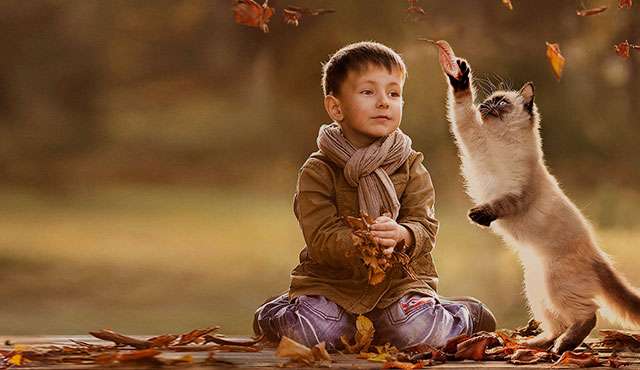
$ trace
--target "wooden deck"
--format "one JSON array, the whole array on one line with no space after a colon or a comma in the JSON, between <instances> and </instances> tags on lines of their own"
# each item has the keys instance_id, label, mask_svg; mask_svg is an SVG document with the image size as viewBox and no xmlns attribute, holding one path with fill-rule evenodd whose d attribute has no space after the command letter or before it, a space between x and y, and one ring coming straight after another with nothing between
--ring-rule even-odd
<instances>
[{"instance_id":1,"label":"wooden deck","mask_svg":"<svg viewBox=\"0 0 640 370\"><path fill-rule=\"evenodd\" d=\"M305 367L300 365L286 365L288 361L275 356L275 349L267 347L258 352L235 352L215 351L214 356L218 363L210 364L203 364L209 355L210 351L185 352L165 351L157 357L164 359L177 359L187 355L191 356L193 362L172 366L160 366L161 368L198 369L260 368L265 369L300 368ZM53 345L58 346L70 345L77 346L71 340L82 341L90 344L105 345L110 343L88 336L0 336L1 343L0 350L11 350L17 345L23 345L29 348L46 348ZM561 366L553 367L550 363L530 365L515 365L500 361L475 362L466 360L434 365L434 367L443 368L483 369L490 368L494 369L498 368L505 369L509 368L528 369L565 368ZM120 364L112 365L79 364L41 365L32 363L21 366L14 366L10 369L98 369L103 368L126 369L157 368L159 366ZM382 368L382 363L369 361L356 358L356 355L346 355L338 353L332 355L331 369L378 369ZM627 369L640 369L640 357L637 364L623 367ZM139 338L147 338L151 336L139 336Z\"/></svg>"}]
</instances>

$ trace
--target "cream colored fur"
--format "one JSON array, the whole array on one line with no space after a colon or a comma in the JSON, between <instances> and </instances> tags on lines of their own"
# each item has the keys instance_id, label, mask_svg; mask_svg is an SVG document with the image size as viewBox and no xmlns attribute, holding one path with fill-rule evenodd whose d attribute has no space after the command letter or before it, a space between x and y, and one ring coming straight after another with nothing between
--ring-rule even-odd
<instances>
[{"instance_id":1,"label":"cream colored fur","mask_svg":"<svg viewBox=\"0 0 640 370\"><path fill-rule=\"evenodd\" d=\"M490 115L483 117L474 102L475 96L471 75L471 89L454 93L453 87L449 86L448 113L452 132L459 150L462 173L466 181L466 190L476 206L489 205L508 194L516 195L525 200L513 214L498 218L490 224L491 230L502 237L517 253L524 269L525 292L533 317L542 323L544 335L531 342L537 344L555 340L574 324L591 319L599 307L598 301L610 307L617 317L611 317L637 327L640 322L640 298L615 271L604 252L598 248L590 224L563 191L545 166L539 131L540 118L534 105L531 113L525 109L526 94L517 91L495 92L487 101L497 94L502 94L513 103L513 110L501 118ZM555 351L561 345L556 341Z\"/></svg>"}]
</instances>

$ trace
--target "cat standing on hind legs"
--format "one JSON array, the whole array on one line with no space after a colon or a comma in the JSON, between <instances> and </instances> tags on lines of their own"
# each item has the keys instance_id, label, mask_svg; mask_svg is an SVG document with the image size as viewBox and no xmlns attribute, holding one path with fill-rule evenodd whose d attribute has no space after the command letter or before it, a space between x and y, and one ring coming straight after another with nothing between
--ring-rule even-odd
<instances>
[{"instance_id":1,"label":"cat standing on hind legs","mask_svg":"<svg viewBox=\"0 0 640 370\"><path fill-rule=\"evenodd\" d=\"M534 318L542 323L543 333L528 341L527 345L546 348L558 353L573 349L582 343L596 324L596 311L602 306L608 308L611 315L608 319L636 327L640 326L640 296L613 267L606 254L597 247L591 226L578 209L563 192L544 164L540 133L540 117L534 101L534 85L528 81L519 91L495 91L479 105L475 105L475 92L472 75L468 62L457 58L461 73L459 79L449 75L448 112L452 132L459 150L462 173L466 181L466 191L476 205L468 213L470 220L483 227L488 227L503 238L517 253L524 269L525 293Z\"/></svg>"}]
</instances>

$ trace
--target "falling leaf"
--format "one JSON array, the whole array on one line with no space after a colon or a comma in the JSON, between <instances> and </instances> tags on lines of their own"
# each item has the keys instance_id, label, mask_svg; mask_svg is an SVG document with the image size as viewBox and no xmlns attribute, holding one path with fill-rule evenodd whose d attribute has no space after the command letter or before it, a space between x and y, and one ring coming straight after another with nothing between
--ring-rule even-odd
<instances>
[{"instance_id":1,"label":"falling leaf","mask_svg":"<svg viewBox=\"0 0 640 370\"><path fill-rule=\"evenodd\" d=\"M587 352L582 353L578 353L569 351L563 353L559 360L554 363L554 366L561 365L576 365L581 368L592 367L596 367L603 366L597 355Z\"/></svg>"},{"instance_id":2,"label":"falling leaf","mask_svg":"<svg viewBox=\"0 0 640 370\"><path fill-rule=\"evenodd\" d=\"M283 15L285 23L290 25L299 26L299 24L302 18L302 14L300 12L287 9L283 9Z\"/></svg>"},{"instance_id":3,"label":"falling leaf","mask_svg":"<svg viewBox=\"0 0 640 370\"><path fill-rule=\"evenodd\" d=\"M233 7L234 19L239 24L259 28L265 33L269 32L268 23L275 12L274 8L268 7L268 0L267 0L260 6L255 0L237 0Z\"/></svg>"},{"instance_id":4,"label":"falling leaf","mask_svg":"<svg viewBox=\"0 0 640 370\"><path fill-rule=\"evenodd\" d=\"M289 6L282 10L285 23L290 25L299 26L300 22L302 21L303 15L314 16L336 12L332 9L317 9L305 8L294 6Z\"/></svg>"},{"instance_id":5,"label":"falling leaf","mask_svg":"<svg viewBox=\"0 0 640 370\"><path fill-rule=\"evenodd\" d=\"M618 5L619 8L621 9L626 8L628 9L632 7L632 0L619 0Z\"/></svg>"},{"instance_id":6,"label":"falling leaf","mask_svg":"<svg viewBox=\"0 0 640 370\"><path fill-rule=\"evenodd\" d=\"M436 41L428 39L422 39L421 37L420 41L426 41L435 45L438 47L439 55L439 62L445 73L452 76L457 79L461 76L462 73L456 61L457 57L455 55L453 50L447 41L441 40Z\"/></svg>"},{"instance_id":7,"label":"falling leaf","mask_svg":"<svg viewBox=\"0 0 640 370\"><path fill-rule=\"evenodd\" d=\"M588 9L576 10L576 14L579 16L590 16L602 13L608 9L608 6L599 6L601 7L597 7Z\"/></svg>"},{"instance_id":8,"label":"falling leaf","mask_svg":"<svg viewBox=\"0 0 640 370\"><path fill-rule=\"evenodd\" d=\"M418 0L408 0L408 7L406 10L407 15L407 19L416 22L421 20L426 14L425 10L421 7L417 5Z\"/></svg>"},{"instance_id":9,"label":"falling leaf","mask_svg":"<svg viewBox=\"0 0 640 370\"><path fill-rule=\"evenodd\" d=\"M502 4L506 6L509 10L513 10L513 6L511 0L501 0Z\"/></svg>"},{"instance_id":10,"label":"falling leaf","mask_svg":"<svg viewBox=\"0 0 640 370\"><path fill-rule=\"evenodd\" d=\"M565 63L565 59L562 55L560 51L559 45L556 43L552 43L546 42L547 49L546 50L546 55L549 61L552 68L555 78L559 81L562 75Z\"/></svg>"},{"instance_id":11,"label":"falling leaf","mask_svg":"<svg viewBox=\"0 0 640 370\"><path fill-rule=\"evenodd\" d=\"M630 44L626 39L625 41L620 43L616 45L614 45L614 48L616 52L619 56L624 58L626 59L630 58L630 50L633 49L640 50L640 45Z\"/></svg>"}]
</instances>

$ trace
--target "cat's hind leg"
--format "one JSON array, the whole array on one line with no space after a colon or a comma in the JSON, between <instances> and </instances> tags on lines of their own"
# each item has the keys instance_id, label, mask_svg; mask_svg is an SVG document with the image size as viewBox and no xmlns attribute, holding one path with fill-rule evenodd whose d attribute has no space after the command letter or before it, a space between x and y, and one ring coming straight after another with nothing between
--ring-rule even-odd
<instances>
[{"instance_id":1,"label":"cat's hind leg","mask_svg":"<svg viewBox=\"0 0 640 370\"><path fill-rule=\"evenodd\" d=\"M555 341L563 332L564 328L555 315L551 311L544 309L535 314L534 318L541 322L543 332L534 337L523 342L527 347L543 349L545 350L551 348Z\"/></svg>"},{"instance_id":2,"label":"cat's hind leg","mask_svg":"<svg viewBox=\"0 0 640 370\"><path fill-rule=\"evenodd\" d=\"M552 349L552 352L560 354L566 351L576 349L589 334L596 324L596 317L595 312L590 318L577 321L573 324L561 335L557 338Z\"/></svg>"}]
</instances>

